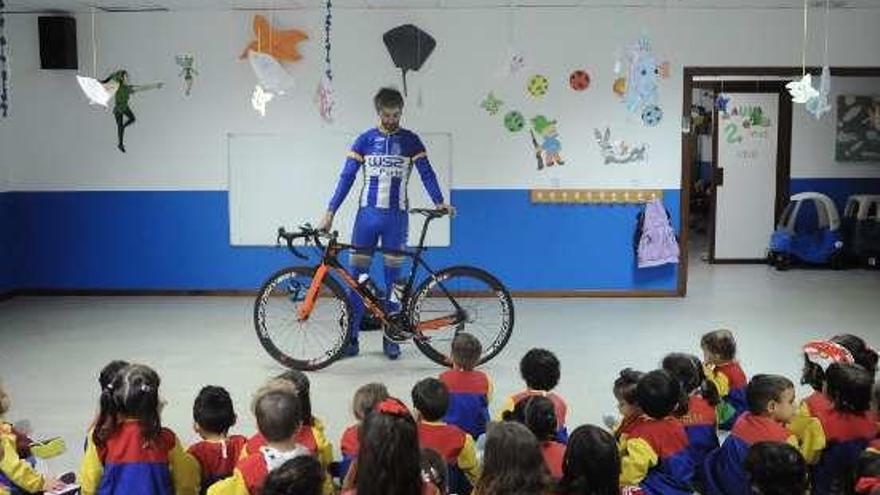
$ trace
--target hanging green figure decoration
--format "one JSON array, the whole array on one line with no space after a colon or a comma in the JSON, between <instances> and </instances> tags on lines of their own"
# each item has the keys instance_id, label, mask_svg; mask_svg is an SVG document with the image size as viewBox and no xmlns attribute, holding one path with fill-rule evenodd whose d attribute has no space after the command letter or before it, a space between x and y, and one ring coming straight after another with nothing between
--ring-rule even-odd
<instances>
[{"instance_id":1,"label":"hanging green figure decoration","mask_svg":"<svg viewBox=\"0 0 880 495\"><path fill-rule=\"evenodd\" d=\"M175 57L176 62L182 69L179 75L184 78L184 90L185 96L189 96L196 76L198 75L198 71L194 69L194 56L189 54L182 54Z\"/></svg>"},{"instance_id":2,"label":"hanging green figure decoration","mask_svg":"<svg viewBox=\"0 0 880 495\"><path fill-rule=\"evenodd\" d=\"M117 147L121 152L125 153L124 138L125 129L136 121L135 116L131 110L129 103L130 98L133 93L162 88L165 84L161 82L144 85L133 85L129 83L128 72L125 70L117 70L100 82L103 84L111 84L115 86L113 113L116 121L118 141Z\"/></svg>"}]
</instances>

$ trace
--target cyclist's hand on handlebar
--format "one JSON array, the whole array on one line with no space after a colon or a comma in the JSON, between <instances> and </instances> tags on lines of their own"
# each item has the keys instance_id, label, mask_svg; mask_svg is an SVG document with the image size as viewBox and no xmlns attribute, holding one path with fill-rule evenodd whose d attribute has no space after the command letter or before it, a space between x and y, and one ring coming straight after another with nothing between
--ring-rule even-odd
<instances>
[{"instance_id":1,"label":"cyclist's hand on handlebar","mask_svg":"<svg viewBox=\"0 0 880 495\"><path fill-rule=\"evenodd\" d=\"M327 232L331 229L333 221L335 214L331 211L327 211L317 227L318 230L322 231Z\"/></svg>"},{"instance_id":2,"label":"cyclist's hand on handlebar","mask_svg":"<svg viewBox=\"0 0 880 495\"><path fill-rule=\"evenodd\" d=\"M444 203L435 205L437 209L446 212L450 217L454 218L457 212L456 208L450 204Z\"/></svg>"}]
</instances>

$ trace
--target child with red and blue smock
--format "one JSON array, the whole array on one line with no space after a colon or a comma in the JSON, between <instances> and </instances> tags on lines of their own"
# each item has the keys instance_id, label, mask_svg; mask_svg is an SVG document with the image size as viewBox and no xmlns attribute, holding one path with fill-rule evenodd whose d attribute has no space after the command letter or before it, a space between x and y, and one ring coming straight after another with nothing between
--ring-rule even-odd
<instances>
[{"instance_id":1,"label":"child with red and blue smock","mask_svg":"<svg viewBox=\"0 0 880 495\"><path fill-rule=\"evenodd\" d=\"M40 493L45 490L49 490L63 484L56 480L47 478L38 472L28 458L30 441L10 424L2 420L12 404L4 389L0 384L0 494L7 494Z\"/></svg>"},{"instance_id":2,"label":"child with red and blue smock","mask_svg":"<svg viewBox=\"0 0 880 495\"><path fill-rule=\"evenodd\" d=\"M802 347L804 360L801 383L809 386L814 390L809 396L801 401L795 420L798 425L807 422L817 414L832 408L832 404L825 392L826 388L826 372L831 363L858 364L867 370L873 375L876 371L878 357L877 353L866 344L864 340L856 336L848 334L835 335L830 340L813 340L808 342Z\"/></svg>"},{"instance_id":3,"label":"child with red and blue smock","mask_svg":"<svg viewBox=\"0 0 880 495\"><path fill-rule=\"evenodd\" d=\"M505 420L517 421L525 425L535 436L539 442L542 455L547 469L554 481L561 480L563 473L563 462L567 446L555 440L556 430L556 423L555 408L551 400L541 396L531 396L519 402L512 413L505 415Z\"/></svg>"},{"instance_id":4,"label":"child with red and blue smock","mask_svg":"<svg viewBox=\"0 0 880 495\"><path fill-rule=\"evenodd\" d=\"M638 405L636 395L636 388L638 381L645 373L629 368L625 368L614 381L612 390L617 403L617 408L620 415L619 419L611 415L606 415L603 419L606 425L618 440L624 434L628 433L629 428L643 413Z\"/></svg>"},{"instance_id":5,"label":"child with red and blue smock","mask_svg":"<svg viewBox=\"0 0 880 495\"><path fill-rule=\"evenodd\" d=\"M705 377L701 361L694 355L678 353L672 353L663 358L662 367L679 380L684 395L675 414L683 424L689 440L689 451L695 467L695 485L702 482L702 465L707 455L719 447L716 410L719 398L715 385Z\"/></svg>"},{"instance_id":6,"label":"child with red and blue smock","mask_svg":"<svg viewBox=\"0 0 880 495\"><path fill-rule=\"evenodd\" d=\"M520 373L528 389L508 397L498 415L498 420L502 420L505 413L512 412L517 403L528 397L538 395L546 397L552 401L556 410L557 424L556 440L562 443L567 443L568 433L566 425L567 413L567 404L563 398L552 391L558 384L560 377L560 364L558 358L550 350L535 348L527 352L520 361Z\"/></svg>"},{"instance_id":7,"label":"child with red and blue smock","mask_svg":"<svg viewBox=\"0 0 880 495\"><path fill-rule=\"evenodd\" d=\"M869 409L873 384L873 374L859 365L853 364L831 363L826 370L826 394L831 403L831 408L815 410L812 417L796 416L789 427L798 438L801 451L810 468L813 483L812 494L817 495L836 493L852 481L854 467L860 455L877 436L877 426L875 416Z\"/></svg>"},{"instance_id":8,"label":"child with red and blue smock","mask_svg":"<svg viewBox=\"0 0 880 495\"><path fill-rule=\"evenodd\" d=\"M856 466L855 472L853 493L860 495L880 495L880 439L876 439L870 442L866 450L861 454ZM874 387L873 398L873 402L875 409L875 414L877 414L876 408L880 408L880 385Z\"/></svg>"},{"instance_id":9,"label":"child with red and blue smock","mask_svg":"<svg viewBox=\"0 0 880 495\"><path fill-rule=\"evenodd\" d=\"M751 486L745 470L745 463L750 447L761 442L784 442L794 447L798 446L797 438L784 426L795 416L796 408L794 400L795 392L793 383L785 377L774 375L755 375L747 386L747 400L750 410L739 417L730 434L719 449L709 454L705 461L703 474L704 490L707 495L752 495Z\"/></svg>"},{"instance_id":10,"label":"child with red and blue smock","mask_svg":"<svg viewBox=\"0 0 880 495\"><path fill-rule=\"evenodd\" d=\"M390 396L385 385L380 383L370 383L360 387L355 393L352 403L352 410L357 422L345 429L340 441L340 448L342 456L339 467L339 471L334 475L341 479L345 479L352 463L357 457L359 449L359 442L360 428L364 419L375 407L379 403Z\"/></svg>"},{"instance_id":11,"label":"child with red and blue smock","mask_svg":"<svg viewBox=\"0 0 880 495\"><path fill-rule=\"evenodd\" d=\"M490 418L488 406L491 401L493 390L492 380L486 373L474 369L479 363L482 352L482 347L480 341L469 333L461 332L453 340L451 346L452 369L441 374L439 378L448 388L450 399L449 408L443 420L447 423L455 425L468 433L475 439L484 434Z\"/></svg>"},{"instance_id":12,"label":"child with red and blue smock","mask_svg":"<svg viewBox=\"0 0 880 495\"><path fill-rule=\"evenodd\" d=\"M645 374L636 385L636 397L643 414L631 424L618 441L621 454L621 486L637 486L650 495L691 495L693 491L692 483L695 468L688 449L689 441L683 425L673 414L678 406L682 395L680 383L670 374L663 370L656 370Z\"/></svg>"},{"instance_id":13,"label":"child with red and blue smock","mask_svg":"<svg viewBox=\"0 0 880 495\"><path fill-rule=\"evenodd\" d=\"M731 332L725 329L721 329L704 334L701 340L701 346L704 357L704 371L706 376L715 386L721 399L717 408L717 418L720 430L730 430L738 417L748 409L745 394L748 379L736 358L737 350L736 342Z\"/></svg>"},{"instance_id":14,"label":"child with red and blue smock","mask_svg":"<svg viewBox=\"0 0 880 495\"><path fill-rule=\"evenodd\" d=\"M434 450L442 456L448 465L450 493L470 493L480 474L480 470L476 453L475 443L471 435L454 425L448 424L442 421L449 404L449 393L444 383L435 378L424 378L413 387L411 394L416 414L419 442L420 447Z\"/></svg>"},{"instance_id":15,"label":"child with red and blue smock","mask_svg":"<svg viewBox=\"0 0 880 495\"><path fill-rule=\"evenodd\" d=\"M204 386L195 400L193 408L194 429L203 440L190 446L188 452L198 461L201 468L201 490L204 494L212 484L220 480L231 476L248 439L241 435L228 435L229 429L235 424L237 419L230 395L224 388L215 386Z\"/></svg>"},{"instance_id":16,"label":"child with red and blue smock","mask_svg":"<svg viewBox=\"0 0 880 495\"><path fill-rule=\"evenodd\" d=\"M266 478L271 471L293 458L311 455L308 449L297 442L297 434L302 424L302 409L297 395L289 385L286 387L271 383L258 391L254 400L253 409L259 431L265 443L254 453L247 456L239 461L231 477L214 483L207 491L207 495L259 495Z\"/></svg>"},{"instance_id":17,"label":"child with red and blue smock","mask_svg":"<svg viewBox=\"0 0 880 495\"><path fill-rule=\"evenodd\" d=\"M155 371L145 365L131 364L116 373L111 383L101 394L99 416L89 437L79 476L82 494L123 495L194 495L198 493L200 484L199 467L195 459L185 451L175 434L169 429L162 427L160 421L159 376Z\"/></svg>"},{"instance_id":18,"label":"child with red and blue smock","mask_svg":"<svg viewBox=\"0 0 880 495\"><path fill-rule=\"evenodd\" d=\"M321 462L325 472L329 472L330 466L333 461L332 443L326 437L323 422L312 414L310 395L310 383L308 378L303 372L296 370L288 370L270 381L270 388L272 383L279 384L285 383L293 387L298 398L302 413L302 424L296 435L296 442L307 450ZM251 455L258 452L261 446L265 445L266 441L262 434L258 433L247 440L244 455ZM325 479L325 493L329 494L333 492L332 480L328 475Z\"/></svg>"}]
</instances>

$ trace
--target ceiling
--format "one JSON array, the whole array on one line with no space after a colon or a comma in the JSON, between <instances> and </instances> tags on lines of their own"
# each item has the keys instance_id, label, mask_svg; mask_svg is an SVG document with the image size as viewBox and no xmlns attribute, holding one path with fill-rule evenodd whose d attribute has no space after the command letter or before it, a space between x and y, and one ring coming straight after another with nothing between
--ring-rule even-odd
<instances>
[{"instance_id":1,"label":"ceiling","mask_svg":"<svg viewBox=\"0 0 880 495\"><path fill-rule=\"evenodd\" d=\"M722 9L802 9L804 0L333 0L334 7L345 9L433 9L502 8L512 6L518 8L540 7L549 8L573 7L596 8L628 7L633 8L681 8L694 9L699 8ZM86 12L93 6L101 10L121 10L136 11L154 9L177 11L199 10L218 11L240 10L301 9L322 8L325 0L6 0L7 10L11 12L49 12L53 11ZM829 0L833 9L880 9L880 0ZM825 0L809 0L810 4L818 8L824 8Z\"/></svg>"}]
</instances>

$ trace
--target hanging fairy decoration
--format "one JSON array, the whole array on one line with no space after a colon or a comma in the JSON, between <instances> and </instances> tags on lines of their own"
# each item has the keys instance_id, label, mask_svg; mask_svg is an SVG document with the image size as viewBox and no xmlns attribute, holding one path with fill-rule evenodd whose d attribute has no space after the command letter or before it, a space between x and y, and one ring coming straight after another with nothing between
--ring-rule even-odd
<instances>
[{"instance_id":1,"label":"hanging fairy decoration","mask_svg":"<svg viewBox=\"0 0 880 495\"><path fill-rule=\"evenodd\" d=\"M805 104L813 98L819 97L819 93L812 85L811 75L806 72L806 58L808 25L808 5L807 0L804 0L803 15L803 31L802 54L802 77L800 80L789 82L786 87L792 98L792 102L798 104Z\"/></svg>"},{"instance_id":2,"label":"hanging fairy decoration","mask_svg":"<svg viewBox=\"0 0 880 495\"><path fill-rule=\"evenodd\" d=\"M652 51L650 41L646 36L642 36L637 43L619 54L614 66L614 72L616 77L613 87L614 92L621 97L627 108L631 112L640 114L645 125L650 126L657 125L662 117L662 110L659 106L659 85L660 79L669 78L669 62L659 62Z\"/></svg>"},{"instance_id":3,"label":"hanging fairy decoration","mask_svg":"<svg viewBox=\"0 0 880 495\"><path fill-rule=\"evenodd\" d=\"M240 58L247 58L257 79L257 83L252 94L251 101L253 107L261 116L265 116L267 103L277 95L282 95L291 90L295 85L295 81L292 75L282 66L280 62L294 62L300 60L302 56L298 50L297 44L308 39L308 35L302 31L294 29L289 30L275 29L266 18L260 15L255 15L253 23L253 27L256 37L245 49Z\"/></svg>"},{"instance_id":4,"label":"hanging fairy decoration","mask_svg":"<svg viewBox=\"0 0 880 495\"><path fill-rule=\"evenodd\" d=\"M0 115L4 118L8 117L9 103L9 72L8 43L5 34L5 4L3 0L0 0Z\"/></svg>"},{"instance_id":5,"label":"hanging fairy decoration","mask_svg":"<svg viewBox=\"0 0 880 495\"><path fill-rule=\"evenodd\" d=\"M143 85L130 85L128 71L123 69L112 73L106 78L100 81L101 84L107 84L114 83L116 89L113 95L114 103L113 112L117 127L117 148L125 154L126 150L124 144L124 134L127 127L135 123L136 119L129 105L131 95L137 92L163 88L164 83L161 82Z\"/></svg>"},{"instance_id":6,"label":"hanging fairy decoration","mask_svg":"<svg viewBox=\"0 0 880 495\"><path fill-rule=\"evenodd\" d=\"M818 120L826 113L831 110L830 98L831 88L831 77L828 58L829 34L829 22L830 0L826 0L824 20L824 48L822 72L820 77L818 94L806 102L805 106L806 110Z\"/></svg>"},{"instance_id":7,"label":"hanging fairy decoration","mask_svg":"<svg viewBox=\"0 0 880 495\"><path fill-rule=\"evenodd\" d=\"M334 98L332 84L331 51L332 5L331 0L327 0L325 6L324 40L325 56L325 69L318 87L316 98L321 116L325 122L331 123L333 119Z\"/></svg>"},{"instance_id":8,"label":"hanging fairy decoration","mask_svg":"<svg viewBox=\"0 0 880 495\"><path fill-rule=\"evenodd\" d=\"M190 54L180 54L175 57L176 64L182 69L179 76L183 78L184 84L184 95L189 96L191 92L195 77L198 75L198 71L194 69L194 56Z\"/></svg>"}]
</instances>

